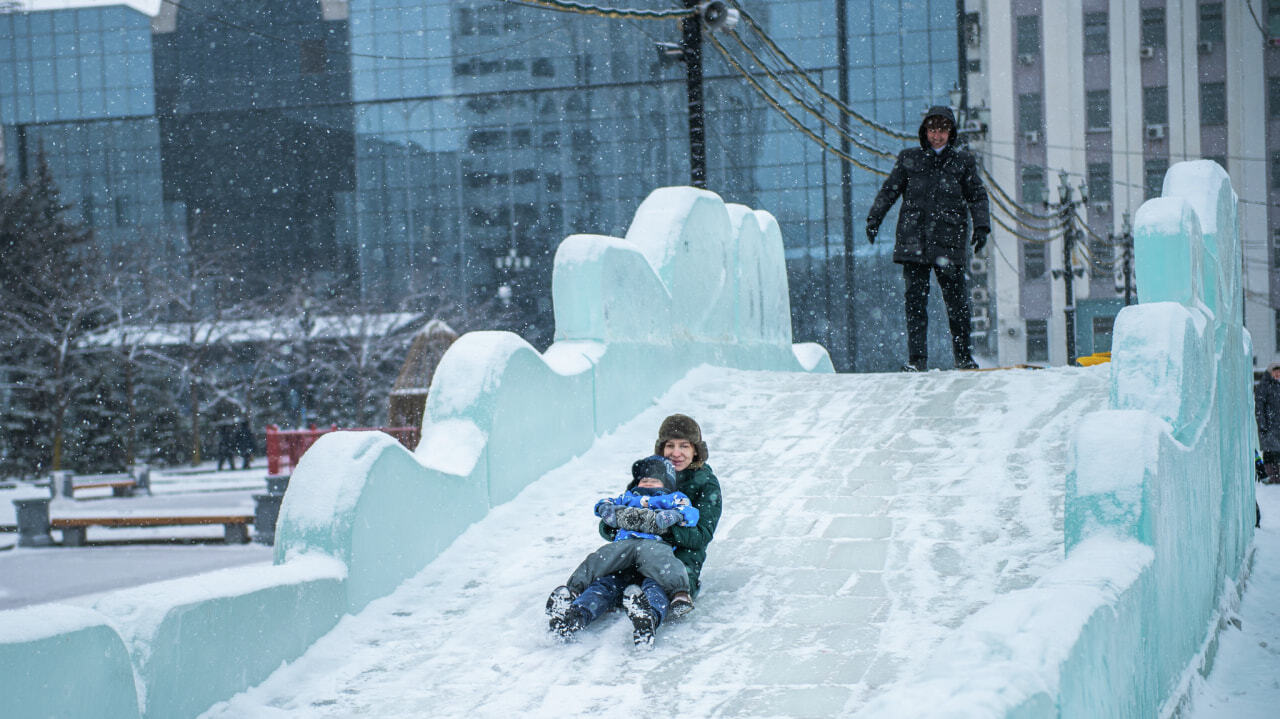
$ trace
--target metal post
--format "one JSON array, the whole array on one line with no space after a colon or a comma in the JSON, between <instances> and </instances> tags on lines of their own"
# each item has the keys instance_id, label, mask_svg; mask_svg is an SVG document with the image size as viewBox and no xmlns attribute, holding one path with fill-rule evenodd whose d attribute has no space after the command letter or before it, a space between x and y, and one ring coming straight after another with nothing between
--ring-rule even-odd
<instances>
[{"instance_id":1,"label":"metal post","mask_svg":"<svg viewBox=\"0 0 1280 719\"><path fill-rule=\"evenodd\" d=\"M847 324L846 331L846 350L848 371L856 371L856 296L852 194L852 167L848 160L841 158L841 177L842 228L844 244L844 264ZM841 102L847 107L850 99L849 67L848 18L847 0L838 0L836 5L838 94ZM843 111L840 116L841 136L841 152L848 157L851 153L849 117Z\"/></svg>"},{"instance_id":2,"label":"metal post","mask_svg":"<svg viewBox=\"0 0 1280 719\"><path fill-rule=\"evenodd\" d=\"M686 69L686 84L689 118L690 165L690 184L694 187L706 189L707 185L703 91L702 84L702 45L701 16L697 12L682 19L682 26L683 35L682 44ZM685 7L692 9L698 5L698 0L684 0Z\"/></svg>"},{"instance_id":3,"label":"metal post","mask_svg":"<svg viewBox=\"0 0 1280 719\"><path fill-rule=\"evenodd\" d=\"M1124 295L1124 306L1132 305L1133 275L1133 239L1128 211L1124 215L1123 236L1123 251Z\"/></svg>"}]
</instances>

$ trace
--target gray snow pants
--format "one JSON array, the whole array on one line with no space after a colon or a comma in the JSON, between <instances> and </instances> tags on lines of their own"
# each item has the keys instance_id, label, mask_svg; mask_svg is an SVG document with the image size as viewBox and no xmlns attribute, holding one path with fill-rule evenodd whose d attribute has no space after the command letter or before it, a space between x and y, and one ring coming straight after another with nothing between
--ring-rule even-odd
<instances>
[{"instance_id":1,"label":"gray snow pants","mask_svg":"<svg viewBox=\"0 0 1280 719\"><path fill-rule=\"evenodd\" d=\"M591 582L598 578L631 568L658 583L669 596L677 592L687 592L691 590L688 574L684 564L675 558L671 546L654 539L631 538L606 544L586 557L573 573L567 583L568 588L576 594L581 594Z\"/></svg>"}]
</instances>

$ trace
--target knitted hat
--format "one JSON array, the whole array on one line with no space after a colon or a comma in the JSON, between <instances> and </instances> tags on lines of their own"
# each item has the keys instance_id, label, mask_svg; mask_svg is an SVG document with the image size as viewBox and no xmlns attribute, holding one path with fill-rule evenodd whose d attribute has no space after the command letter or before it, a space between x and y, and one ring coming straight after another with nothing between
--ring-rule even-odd
<instances>
[{"instance_id":1,"label":"knitted hat","mask_svg":"<svg viewBox=\"0 0 1280 719\"><path fill-rule=\"evenodd\" d=\"M654 455L636 461L632 467L632 481L627 485L628 490L634 489L641 479L648 478L658 479L662 481L664 490L671 492L676 491L676 476L674 467L670 461L658 455Z\"/></svg>"},{"instance_id":2,"label":"knitted hat","mask_svg":"<svg viewBox=\"0 0 1280 719\"><path fill-rule=\"evenodd\" d=\"M655 446L655 455L662 455L664 446L667 441L674 439L683 439L689 441L694 447L695 455L689 467L694 469L703 466L709 455L707 444L703 442L700 428L696 421L684 414L673 414L665 419L661 424Z\"/></svg>"}]
</instances>

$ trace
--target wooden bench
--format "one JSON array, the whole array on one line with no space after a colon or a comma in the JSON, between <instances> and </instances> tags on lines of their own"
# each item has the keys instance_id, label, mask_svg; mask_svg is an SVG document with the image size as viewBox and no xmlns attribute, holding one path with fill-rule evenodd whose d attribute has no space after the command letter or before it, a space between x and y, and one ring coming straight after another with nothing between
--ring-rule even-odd
<instances>
[{"instance_id":1,"label":"wooden bench","mask_svg":"<svg viewBox=\"0 0 1280 719\"><path fill-rule=\"evenodd\" d=\"M86 532L88 527L95 526L125 528L172 526L223 525L225 542L229 544L245 543L249 541L248 525L254 522L254 515L206 515L202 516L132 516L55 518L50 520L50 529L62 530L63 546L83 546L86 541Z\"/></svg>"},{"instance_id":2,"label":"wooden bench","mask_svg":"<svg viewBox=\"0 0 1280 719\"><path fill-rule=\"evenodd\" d=\"M113 496L118 497L132 497L137 486L137 482L132 479L122 479L116 480L76 484L71 487L73 493L79 490L97 488L111 488Z\"/></svg>"}]
</instances>

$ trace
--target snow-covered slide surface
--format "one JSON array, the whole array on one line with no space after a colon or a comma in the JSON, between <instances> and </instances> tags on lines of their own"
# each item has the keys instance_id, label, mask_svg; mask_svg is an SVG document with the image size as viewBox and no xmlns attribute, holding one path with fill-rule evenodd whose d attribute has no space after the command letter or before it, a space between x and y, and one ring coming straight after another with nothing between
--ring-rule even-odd
<instances>
[{"instance_id":1,"label":"snow-covered slide surface","mask_svg":"<svg viewBox=\"0 0 1280 719\"><path fill-rule=\"evenodd\" d=\"M1029 586L1063 558L1063 493L1072 433L1084 414L1106 406L1108 373L1104 368L893 375L821 375L703 369L693 371L650 409L598 441L583 455L548 473L469 529L418 575L351 617L262 684L210 709L206 717L492 716L501 717L833 716L849 713L910 678L947 633L997 596ZM600 541L591 508L596 498L620 491L632 460L649 453L660 419L678 410L701 422L724 493L724 515L703 572L703 588L693 614L662 627L652 652L632 649L629 624L621 613L603 617L568 646L555 643L545 634L544 599Z\"/></svg>"}]
</instances>

